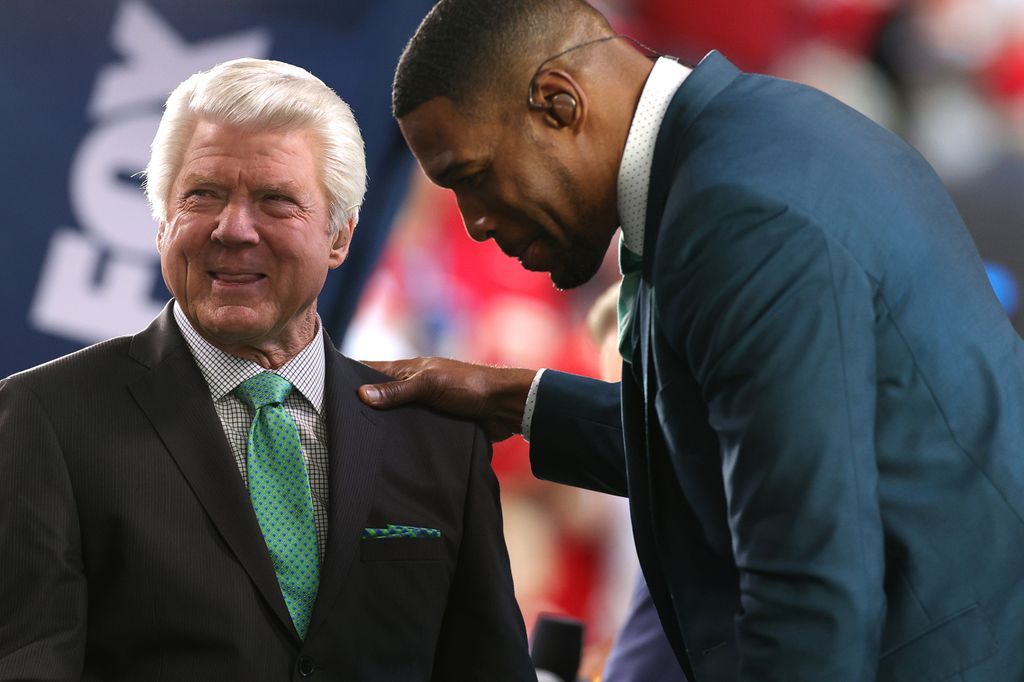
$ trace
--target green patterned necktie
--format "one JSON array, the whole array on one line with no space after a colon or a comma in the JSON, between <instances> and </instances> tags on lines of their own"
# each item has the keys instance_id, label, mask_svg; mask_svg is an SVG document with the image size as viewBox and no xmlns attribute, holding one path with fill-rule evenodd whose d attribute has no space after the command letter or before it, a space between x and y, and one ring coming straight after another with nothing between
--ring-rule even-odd
<instances>
[{"instance_id":1,"label":"green patterned necktie","mask_svg":"<svg viewBox=\"0 0 1024 682\"><path fill-rule=\"evenodd\" d=\"M633 342L633 328L636 323L634 312L635 302L642 274L643 258L625 247L624 241L620 237L619 250L619 263L620 271L623 277L620 287L617 307L619 352L625 362L630 363L634 353Z\"/></svg>"},{"instance_id":2,"label":"green patterned necktie","mask_svg":"<svg viewBox=\"0 0 1024 682\"><path fill-rule=\"evenodd\" d=\"M274 373L264 372L243 382L235 389L235 393L256 411L249 433L247 448L247 466L249 494L275 569L278 581L288 609L300 637L305 638L319 584L318 548L309 483L298 431L294 421L281 404L293 388L291 383Z\"/></svg>"}]
</instances>

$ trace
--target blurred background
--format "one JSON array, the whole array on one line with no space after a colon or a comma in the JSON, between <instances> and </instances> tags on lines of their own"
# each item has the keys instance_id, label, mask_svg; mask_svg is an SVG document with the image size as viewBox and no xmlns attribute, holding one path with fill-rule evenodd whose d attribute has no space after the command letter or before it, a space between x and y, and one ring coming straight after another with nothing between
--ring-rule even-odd
<instances>
[{"instance_id":1,"label":"blurred background","mask_svg":"<svg viewBox=\"0 0 1024 682\"><path fill-rule=\"evenodd\" d=\"M602 376L597 345L586 324L587 313L601 293L618 280L613 253L595 280L569 293L556 292L545 275L524 272L494 246L469 240L450 194L428 184L411 162L389 113L391 75L403 45L432 3L428 0L90 0L0 0L0 85L4 94L0 115L0 180L5 191L0 260L0 377L95 342L145 327L167 300L153 241L155 230L135 175L145 164L163 101L172 88L191 73L242 55L279 59L310 69L352 105L366 139L370 185L349 262L329 278L320 306L325 327L348 355L362 360L428 354ZM1018 330L1024 329L1019 287L1024 278L1024 27L1024 0L608 0L596 3L620 30L691 65L714 47L741 68L805 82L832 94L907 139L931 162L948 186L985 260L992 285ZM625 501L533 480L524 441L515 437L495 446L494 465L502 484L506 531L517 591L528 629L542 611L575 616L587 622L586 675L596 674L623 615L636 569Z\"/></svg>"}]
</instances>

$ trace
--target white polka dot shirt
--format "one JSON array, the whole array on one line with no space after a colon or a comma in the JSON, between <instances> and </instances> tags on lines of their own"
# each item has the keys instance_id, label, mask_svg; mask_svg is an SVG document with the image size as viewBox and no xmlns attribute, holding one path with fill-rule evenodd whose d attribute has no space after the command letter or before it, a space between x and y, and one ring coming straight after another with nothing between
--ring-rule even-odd
<instances>
[{"instance_id":1,"label":"white polka dot shirt","mask_svg":"<svg viewBox=\"0 0 1024 682\"><path fill-rule=\"evenodd\" d=\"M653 156L659 130L671 100L691 70L672 59L662 57L656 61L641 95L627 138L618 174L617 198L624 245L630 252L643 256L647 200Z\"/></svg>"},{"instance_id":2,"label":"white polka dot shirt","mask_svg":"<svg viewBox=\"0 0 1024 682\"><path fill-rule=\"evenodd\" d=\"M326 424L323 414L325 361L322 326L318 318L317 332L313 340L294 357L274 372L289 381L294 388L282 404L297 425L309 479L320 560L323 560L327 535L328 505L328 442ZM265 371L258 363L233 356L215 347L195 330L175 301L173 306L174 318L209 387L215 410L221 422L243 482L247 486L247 449L248 435L255 411L234 394L233 390L246 379Z\"/></svg>"},{"instance_id":3,"label":"white polka dot shirt","mask_svg":"<svg viewBox=\"0 0 1024 682\"><path fill-rule=\"evenodd\" d=\"M623 242L626 248L639 256L643 255L647 199L653 156L659 130L670 102L678 89L692 70L670 58L662 57L656 61L643 90L629 130L618 174L617 194L619 218L621 222ZM522 435L528 442L541 374L545 371L541 369L536 374L529 391L522 424Z\"/></svg>"}]
</instances>

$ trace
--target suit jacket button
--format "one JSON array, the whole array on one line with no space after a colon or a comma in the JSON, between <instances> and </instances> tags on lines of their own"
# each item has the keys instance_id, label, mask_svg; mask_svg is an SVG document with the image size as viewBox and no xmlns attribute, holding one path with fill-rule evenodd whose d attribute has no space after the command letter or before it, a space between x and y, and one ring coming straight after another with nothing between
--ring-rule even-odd
<instances>
[{"instance_id":1,"label":"suit jacket button","mask_svg":"<svg viewBox=\"0 0 1024 682\"><path fill-rule=\"evenodd\" d=\"M314 660L307 656L301 656L298 660L298 672L303 677L309 677L314 673L316 668Z\"/></svg>"}]
</instances>

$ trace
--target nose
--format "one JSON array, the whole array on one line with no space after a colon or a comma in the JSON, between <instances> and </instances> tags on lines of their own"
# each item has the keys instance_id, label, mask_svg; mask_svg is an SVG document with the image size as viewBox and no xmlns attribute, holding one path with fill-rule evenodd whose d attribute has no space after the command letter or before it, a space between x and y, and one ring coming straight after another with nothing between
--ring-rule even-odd
<instances>
[{"instance_id":1,"label":"nose","mask_svg":"<svg viewBox=\"0 0 1024 682\"><path fill-rule=\"evenodd\" d=\"M256 219L255 212L250 203L243 200L232 200L225 204L217 219L217 223L210 237L225 246L242 246L254 244L259 242L259 234L256 228Z\"/></svg>"},{"instance_id":2,"label":"nose","mask_svg":"<svg viewBox=\"0 0 1024 682\"><path fill-rule=\"evenodd\" d=\"M497 224L493 217L487 212L467 202L460 200L459 205L467 232L471 238L478 242L482 242L493 238L497 228Z\"/></svg>"},{"instance_id":3,"label":"nose","mask_svg":"<svg viewBox=\"0 0 1024 682\"><path fill-rule=\"evenodd\" d=\"M483 242L493 238L496 230L494 222L488 217L482 216L470 222L466 220L466 229L471 238L479 242Z\"/></svg>"}]
</instances>

